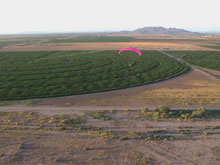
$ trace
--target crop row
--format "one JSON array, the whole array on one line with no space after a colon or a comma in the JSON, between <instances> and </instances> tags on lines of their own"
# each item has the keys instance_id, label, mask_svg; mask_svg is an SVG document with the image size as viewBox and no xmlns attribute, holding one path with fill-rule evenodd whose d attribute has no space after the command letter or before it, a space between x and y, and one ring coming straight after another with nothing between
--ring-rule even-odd
<instances>
[{"instance_id":1,"label":"crop row","mask_svg":"<svg viewBox=\"0 0 220 165\"><path fill-rule=\"evenodd\" d=\"M219 70L220 72L220 52L218 51L174 51L169 53L175 56L183 58L185 61L194 65L198 65L198 66L215 70Z\"/></svg>"},{"instance_id":2,"label":"crop row","mask_svg":"<svg viewBox=\"0 0 220 165\"><path fill-rule=\"evenodd\" d=\"M0 100L20 99L27 98L50 97L80 94L110 90L131 87L155 82L167 79L178 75L187 71L189 68L179 63L173 59L155 51L143 51L143 55L140 57L132 52L124 52L119 56L117 51L106 51L90 53L87 51L62 51L60 52L26 52L0 53L0 59L5 59L0 61Z\"/></svg>"}]
</instances>

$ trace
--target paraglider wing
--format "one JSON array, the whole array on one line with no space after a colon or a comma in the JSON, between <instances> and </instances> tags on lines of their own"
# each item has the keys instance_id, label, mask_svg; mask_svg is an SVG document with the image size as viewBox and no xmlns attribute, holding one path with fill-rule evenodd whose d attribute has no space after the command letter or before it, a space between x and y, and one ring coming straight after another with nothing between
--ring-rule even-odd
<instances>
[{"instance_id":1,"label":"paraglider wing","mask_svg":"<svg viewBox=\"0 0 220 165\"><path fill-rule=\"evenodd\" d=\"M129 47L128 48L124 48L119 51L119 54L124 51L128 50L136 52L140 57L142 55L141 51L137 50L139 49Z\"/></svg>"}]
</instances>

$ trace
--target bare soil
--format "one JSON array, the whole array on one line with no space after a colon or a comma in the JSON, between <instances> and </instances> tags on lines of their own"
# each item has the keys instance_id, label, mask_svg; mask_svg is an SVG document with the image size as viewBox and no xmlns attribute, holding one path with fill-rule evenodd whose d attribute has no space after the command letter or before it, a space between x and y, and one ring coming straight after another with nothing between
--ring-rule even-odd
<instances>
[{"instance_id":1,"label":"bare soil","mask_svg":"<svg viewBox=\"0 0 220 165\"><path fill-rule=\"evenodd\" d=\"M21 112L16 115L12 113L0 116L0 123L9 123L0 126L0 164L110 164L166 164L198 164L205 165L209 164L216 165L220 164L220 155L219 151L220 143L220 123L219 119L184 121L169 120L157 121L146 120L139 110L120 110L109 114L110 120L104 121L99 119L95 119L85 114L71 113L66 114L74 114L80 116L85 115L86 119L85 123L79 124L80 128L84 126L90 126L88 130L82 129L75 129L71 127L61 128L63 120L57 120L54 124L50 124L54 114L48 116L42 111L38 112L36 116L32 114L28 114L25 119L20 119L24 114ZM56 117L63 115L62 107ZM13 121L20 121L22 124L16 125ZM102 128L100 131L96 131L95 128ZM121 138L126 136L126 140Z\"/></svg>"}]
</instances>

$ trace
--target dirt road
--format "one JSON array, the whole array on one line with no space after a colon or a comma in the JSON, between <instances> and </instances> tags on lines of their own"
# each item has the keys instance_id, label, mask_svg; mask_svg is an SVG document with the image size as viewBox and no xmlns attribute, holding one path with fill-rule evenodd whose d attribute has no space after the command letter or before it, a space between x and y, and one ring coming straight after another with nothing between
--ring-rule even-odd
<instances>
[{"instance_id":1,"label":"dirt road","mask_svg":"<svg viewBox=\"0 0 220 165\"><path fill-rule=\"evenodd\" d=\"M204 73L202 74L207 74L207 75L212 77L218 81L220 81L219 78L219 76L217 76L211 72L213 71L211 70L209 71L208 69L204 68L194 65L190 64L185 61L184 62L184 57L185 55L180 58L173 56L168 53L162 52L164 51L158 51L161 53L175 59L181 63L184 64L188 63L186 64L188 65L193 69L197 69L202 72ZM217 70L216 72L218 72Z\"/></svg>"},{"instance_id":2,"label":"dirt road","mask_svg":"<svg viewBox=\"0 0 220 165\"><path fill-rule=\"evenodd\" d=\"M140 110L144 107L134 106L72 106L68 107L50 106L36 106L18 105L12 105L8 106L0 106L0 112L22 112L26 111L35 112L49 116L55 115L70 114L76 114L83 115L85 111L89 111L106 110L112 110L112 109L121 111L124 110ZM153 110L157 108L159 106L149 106L148 108L151 110ZM220 109L220 105L219 107L213 108L207 108L207 110L213 110ZM187 108L182 107L176 108L170 108L174 110L177 109L185 109ZM188 108L186 109L194 110L196 108Z\"/></svg>"}]
</instances>

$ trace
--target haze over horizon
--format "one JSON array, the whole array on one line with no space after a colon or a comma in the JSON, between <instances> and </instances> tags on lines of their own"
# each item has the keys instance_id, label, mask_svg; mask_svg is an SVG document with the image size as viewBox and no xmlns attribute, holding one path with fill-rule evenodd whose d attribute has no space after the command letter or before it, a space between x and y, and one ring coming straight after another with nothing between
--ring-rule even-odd
<instances>
[{"instance_id":1,"label":"haze over horizon","mask_svg":"<svg viewBox=\"0 0 220 165\"><path fill-rule=\"evenodd\" d=\"M132 30L144 27L155 27L176 28L196 32L220 32L220 22L217 20L220 15L220 0L178 0L180 1L172 0L133 0L129 1L123 0L114 0L110 1L96 0L91 1L87 0L77 0L73 1L69 0L37 0L39 1L21 0L17 1L11 0L2 0L0 3L1 8L0 13L1 23L0 30L0 34L32 33L43 32L53 33L56 32L101 32L109 30L111 31Z\"/></svg>"}]
</instances>

